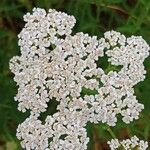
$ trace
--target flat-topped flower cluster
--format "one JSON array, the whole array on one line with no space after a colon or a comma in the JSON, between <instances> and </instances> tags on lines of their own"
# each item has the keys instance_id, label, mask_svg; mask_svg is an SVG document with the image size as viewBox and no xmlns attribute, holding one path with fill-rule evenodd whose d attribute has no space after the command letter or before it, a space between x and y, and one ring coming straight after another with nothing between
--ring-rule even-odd
<instances>
[{"instance_id":1,"label":"flat-topped flower cluster","mask_svg":"<svg viewBox=\"0 0 150 150\"><path fill-rule=\"evenodd\" d=\"M107 143L110 145L111 150L117 150L118 148L122 149L120 148L127 150L137 149L138 150L146 150L148 147L148 142L144 142L143 140L139 140L136 136L132 136L134 137L131 137L131 139L128 139L120 141L117 139L113 139Z\"/></svg>"},{"instance_id":2,"label":"flat-topped flower cluster","mask_svg":"<svg viewBox=\"0 0 150 150\"><path fill-rule=\"evenodd\" d=\"M19 102L18 109L23 112L30 109L31 115L23 123L18 126L17 132L17 136L21 141L22 147L28 150L32 149L39 150L86 150L89 140L85 127L87 122L96 123L102 122L115 127L117 120L117 115L120 114L124 123L129 123L135 119L139 119L139 114L144 108L143 104L139 103L135 96L133 87L139 82L144 80L146 71L145 72L143 63L146 57L148 57L150 48L141 36L132 36L127 38L119 32L111 31L104 33L104 37L99 39L95 36L90 36L81 32L71 36L71 33L76 21L74 17L52 9L49 9L48 14L44 9L34 8L32 14L28 13L24 16L25 26L19 35L19 44L21 51L21 56L15 56L10 61L10 69L15 75L14 79L19 87L15 100ZM44 124L39 119L40 113L45 112L48 106L47 103L51 101L53 99L59 102L56 113L51 116L47 116ZM122 69L112 70L108 72L100 67L99 61L101 57L108 57L109 64Z\"/></svg>"}]
</instances>

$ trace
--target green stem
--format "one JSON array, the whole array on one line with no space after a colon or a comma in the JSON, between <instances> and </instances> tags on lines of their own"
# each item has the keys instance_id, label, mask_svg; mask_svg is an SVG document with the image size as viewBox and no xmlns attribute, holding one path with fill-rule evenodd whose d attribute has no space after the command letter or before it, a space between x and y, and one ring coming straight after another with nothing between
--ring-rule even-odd
<instances>
[{"instance_id":1,"label":"green stem","mask_svg":"<svg viewBox=\"0 0 150 150\"><path fill-rule=\"evenodd\" d=\"M110 127L108 126L107 125L106 129L113 138L115 139L116 137L114 133Z\"/></svg>"}]
</instances>

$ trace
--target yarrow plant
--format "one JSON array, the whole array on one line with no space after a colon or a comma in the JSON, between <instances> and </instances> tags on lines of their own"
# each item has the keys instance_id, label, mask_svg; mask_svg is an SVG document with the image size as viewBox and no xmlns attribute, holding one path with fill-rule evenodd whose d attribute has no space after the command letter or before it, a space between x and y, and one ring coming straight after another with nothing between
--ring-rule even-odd
<instances>
[{"instance_id":1,"label":"yarrow plant","mask_svg":"<svg viewBox=\"0 0 150 150\"><path fill-rule=\"evenodd\" d=\"M148 57L150 48L143 38L140 36L132 36L127 38L121 33L114 31L109 31L103 34L105 36L99 39L95 36L90 36L81 32L74 35L71 34L76 21L74 17L50 8L48 12L40 8L34 8L32 14L28 13L24 16L25 26L19 35L19 44L21 51L21 56L15 56L10 61L10 69L15 75L14 79L19 87L15 100L19 102L18 109L23 112L30 110L30 116L22 123L18 127L17 132L17 136L21 143L22 147L28 150L86 150L89 139L85 127L87 122L96 123L102 122L107 124L110 126L115 126L117 121L117 117L120 113L124 122L128 124L134 120L139 118L139 114L144 108L143 104L139 103L134 94L134 86L145 79L145 72L143 63L146 57ZM135 136L130 140L120 142L117 140L113 140L108 143L112 150L119 147L120 143L126 149L137 146L139 141ZM52 115L48 115L44 122L44 124L39 118L41 113L47 111L48 103L53 99L58 100L57 112ZM116 70L107 71L101 68L98 63L99 59L107 55L109 64L116 67ZM139 148L142 150L146 149L147 143L142 142L139 143Z\"/></svg>"},{"instance_id":2,"label":"yarrow plant","mask_svg":"<svg viewBox=\"0 0 150 150\"><path fill-rule=\"evenodd\" d=\"M118 139L113 139L107 143L110 145L111 150L115 150L121 148L125 149L126 150L130 150L135 149L140 150L138 149L142 150L146 150L146 149L148 146L148 142L144 142L143 140L139 140L136 136L132 137L130 138L132 139L127 139L120 142Z\"/></svg>"}]
</instances>

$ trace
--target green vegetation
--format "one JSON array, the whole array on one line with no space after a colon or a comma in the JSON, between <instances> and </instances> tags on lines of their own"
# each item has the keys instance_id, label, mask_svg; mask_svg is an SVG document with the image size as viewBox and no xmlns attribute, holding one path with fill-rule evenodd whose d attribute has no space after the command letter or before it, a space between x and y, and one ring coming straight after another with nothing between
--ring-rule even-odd
<instances>
[{"instance_id":1,"label":"green vegetation","mask_svg":"<svg viewBox=\"0 0 150 150\"><path fill-rule=\"evenodd\" d=\"M14 101L14 97L17 92L17 86L13 79L13 75L9 69L9 60L14 56L19 54L19 48L17 44L17 34L20 32L24 25L23 16L27 11L31 11L32 7L42 7L46 9L53 8L58 10L63 11L71 15L74 15L77 20L77 22L73 32L75 33L80 31L101 37L105 31L112 30L119 31L128 36L135 35L140 35L150 44L150 0L0 0L0 150L21 150L20 144L15 135L17 126L20 123L25 119L28 113L23 114L17 110L17 102ZM116 127L112 128L108 128L105 124L99 124L95 125L91 124L88 124L87 127L88 134L91 140L89 144L89 150L107 150L108 148L106 142L114 136L120 139L126 138L135 135L144 140L148 140L150 143L150 73L150 57L145 60L145 66L147 73L145 81L138 84L135 88L135 92L137 97L139 101L145 105L145 109L141 114L140 119L128 125L119 120ZM56 106L55 102L51 104L54 106L50 106L54 112Z\"/></svg>"}]
</instances>

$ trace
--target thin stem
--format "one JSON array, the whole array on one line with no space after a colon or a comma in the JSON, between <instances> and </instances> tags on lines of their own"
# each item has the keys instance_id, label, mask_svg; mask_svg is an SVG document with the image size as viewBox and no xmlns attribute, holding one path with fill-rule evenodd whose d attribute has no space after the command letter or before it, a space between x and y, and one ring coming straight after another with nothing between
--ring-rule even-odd
<instances>
[{"instance_id":1,"label":"thin stem","mask_svg":"<svg viewBox=\"0 0 150 150\"><path fill-rule=\"evenodd\" d=\"M114 133L110 127L108 126L107 125L106 129L115 140L116 137Z\"/></svg>"}]
</instances>

